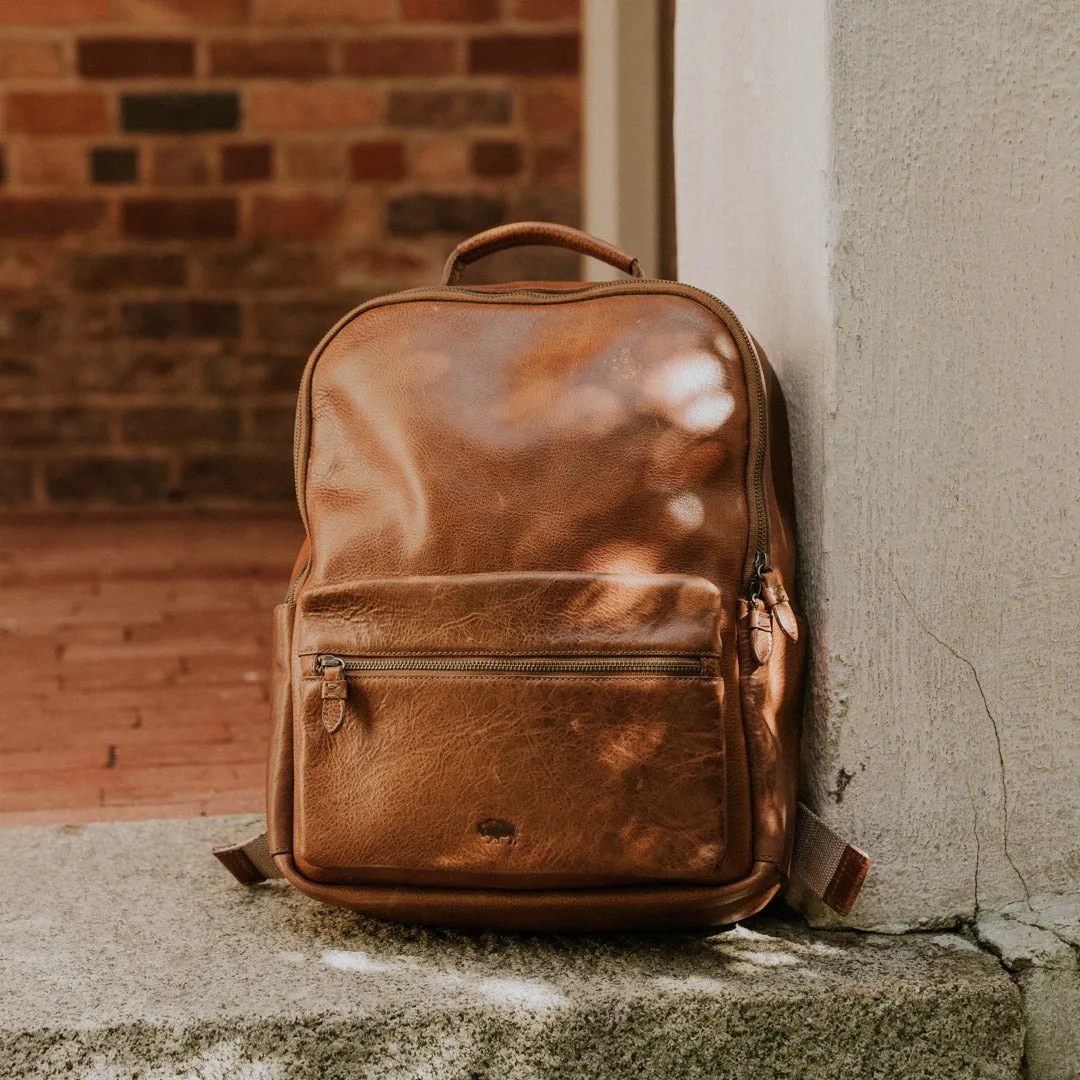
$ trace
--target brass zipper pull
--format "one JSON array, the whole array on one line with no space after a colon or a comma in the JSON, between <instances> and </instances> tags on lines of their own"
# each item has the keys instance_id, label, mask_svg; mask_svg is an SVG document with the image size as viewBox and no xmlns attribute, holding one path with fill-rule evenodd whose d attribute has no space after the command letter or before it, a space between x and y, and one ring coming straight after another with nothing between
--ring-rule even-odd
<instances>
[{"instance_id":1,"label":"brass zipper pull","mask_svg":"<svg viewBox=\"0 0 1080 1080\"><path fill-rule=\"evenodd\" d=\"M345 664L339 657L331 655L320 655L317 660L317 667L322 675L322 710L321 717L323 725L330 734L336 732L343 722L345 713L345 703L348 692L348 685L345 676Z\"/></svg>"},{"instance_id":2,"label":"brass zipper pull","mask_svg":"<svg viewBox=\"0 0 1080 1080\"><path fill-rule=\"evenodd\" d=\"M772 615L760 597L754 597L748 599L748 622L751 646L755 657L760 665L766 664L770 658L773 646L772 628L773 624Z\"/></svg>"},{"instance_id":3,"label":"brass zipper pull","mask_svg":"<svg viewBox=\"0 0 1080 1080\"><path fill-rule=\"evenodd\" d=\"M768 567L760 572L761 594L770 611L774 616L789 639L795 643L798 639L798 623L779 572Z\"/></svg>"}]
</instances>

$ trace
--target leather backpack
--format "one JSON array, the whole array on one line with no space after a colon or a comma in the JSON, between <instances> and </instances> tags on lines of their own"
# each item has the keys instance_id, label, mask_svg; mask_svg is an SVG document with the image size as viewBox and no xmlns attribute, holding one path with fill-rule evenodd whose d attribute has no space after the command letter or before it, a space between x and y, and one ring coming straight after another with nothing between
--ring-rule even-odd
<instances>
[{"instance_id":1,"label":"leather backpack","mask_svg":"<svg viewBox=\"0 0 1080 1080\"><path fill-rule=\"evenodd\" d=\"M439 285L370 300L341 319L317 346L302 376L295 429L295 483L307 535L284 603L275 612L267 835L214 852L244 884L279 875L315 899L392 920L511 929L601 929L728 924L762 909L795 870L811 890L842 913L851 907L869 861L797 804L802 675L807 634L793 600L795 545L787 422L779 383L759 347L726 304L693 287L644 277L636 259L578 230L546 223L518 223L483 232L454 249ZM615 283L457 284L462 268L492 252L525 244L555 245L605 261L630 276Z\"/></svg>"}]
</instances>

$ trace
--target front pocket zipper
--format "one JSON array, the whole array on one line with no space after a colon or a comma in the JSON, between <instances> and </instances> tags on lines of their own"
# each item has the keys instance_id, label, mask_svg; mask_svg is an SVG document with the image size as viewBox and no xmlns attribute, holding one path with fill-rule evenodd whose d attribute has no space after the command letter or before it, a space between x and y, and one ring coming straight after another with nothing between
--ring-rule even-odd
<instances>
[{"instance_id":1,"label":"front pocket zipper","mask_svg":"<svg viewBox=\"0 0 1080 1080\"><path fill-rule=\"evenodd\" d=\"M519 675L676 676L707 677L715 673L713 658L708 656L566 656L544 655L516 656L424 656L342 657L332 654L319 654L315 660L315 671L330 681L339 681L339 672L424 673L472 673Z\"/></svg>"},{"instance_id":2,"label":"front pocket zipper","mask_svg":"<svg viewBox=\"0 0 1080 1080\"><path fill-rule=\"evenodd\" d=\"M347 673L396 674L471 674L552 677L565 676L608 677L657 677L710 678L718 675L718 659L711 655L636 655L612 656L532 655L510 656L472 655L411 655L352 657L344 658L335 654L320 653L314 659L314 672L322 677L322 723L331 735L340 728L344 720L348 690Z\"/></svg>"}]
</instances>

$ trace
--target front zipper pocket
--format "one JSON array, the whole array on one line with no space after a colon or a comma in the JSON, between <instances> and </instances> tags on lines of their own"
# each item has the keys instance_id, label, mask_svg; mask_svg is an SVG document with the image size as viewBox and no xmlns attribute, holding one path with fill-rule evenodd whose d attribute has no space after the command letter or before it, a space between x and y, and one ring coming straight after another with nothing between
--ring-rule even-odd
<instances>
[{"instance_id":1,"label":"front zipper pocket","mask_svg":"<svg viewBox=\"0 0 1080 1080\"><path fill-rule=\"evenodd\" d=\"M671 881L714 881L724 850L725 793L722 706L724 684L717 628L720 595L712 584L697 578L550 574L499 574L360 582L309 590L299 597L294 854L300 870L315 881L345 883L381 882L513 888L561 887Z\"/></svg>"}]
</instances>

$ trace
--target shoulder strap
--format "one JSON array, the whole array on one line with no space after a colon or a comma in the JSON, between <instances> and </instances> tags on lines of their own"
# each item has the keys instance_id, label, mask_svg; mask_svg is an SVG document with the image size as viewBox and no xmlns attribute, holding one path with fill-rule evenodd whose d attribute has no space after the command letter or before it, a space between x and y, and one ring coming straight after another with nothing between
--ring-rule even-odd
<instances>
[{"instance_id":1,"label":"shoulder strap","mask_svg":"<svg viewBox=\"0 0 1080 1080\"><path fill-rule=\"evenodd\" d=\"M870 865L870 856L845 841L800 801L798 808L793 861L791 874L815 896L842 916L849 913L857 897ZM267 836L264 832L241 844L220 846L213 849L213 854L242 885L253 885L282 875L269 851Z\"/></svg>"},{"instance_id":2,"label":"shoulder strap","mask_svg":"<svg viewBox=\"0 0 1080 1080\"><path fill-rule=\"evenodd\" d=\"M871 861L868 855L842 838L801 801L798 805L791 876L798 881L811 893L840 915L848 915L860 891Z\"/></svg>"},{"instance_id":3,"label":"shoulder strap","mask_svg":"<svg viewBox=\"0 0 1080 1080\"><path fill-rule=\"evenodd\" d=\"M213 854L240 883L246 885L254 885L271 878L279 878L283 876L270 854L267 833L263 832L240 844L219 846L213 849Z\"/></svg>"}]
</instances>

